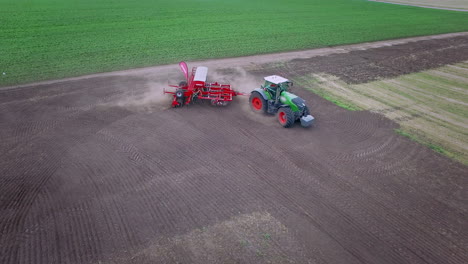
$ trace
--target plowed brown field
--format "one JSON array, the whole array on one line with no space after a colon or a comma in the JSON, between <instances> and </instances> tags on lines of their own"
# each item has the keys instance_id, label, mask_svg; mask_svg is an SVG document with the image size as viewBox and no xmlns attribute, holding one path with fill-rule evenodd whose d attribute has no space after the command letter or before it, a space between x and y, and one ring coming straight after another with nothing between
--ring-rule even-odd
<instances>
[{"instance_id":1,"label":"plowed brown field","mask_svg":"<svg viewBox=\"0 0 468 264\"><path fill-rule=\"evenodd\" d=\"M394 133L397 124L381 115L364 111L347 111L297 86L294 91L308 102L318 123L306 130L297 125L291 129L281 128L274 117L254 115L248 108L247 98L240 98L224 109L202 104L169 110L170 99L159 95L166 79L177 81L181 74L161 68L161 72L100 76L0 90L0 263L468 263L468 223L467 167ZM379 77L372 69L385 67L387 62L378 64L385 56L401 52L432 56L448 64L468 59L456 52L465 49L466 36L406 43L406 47L390 45L353 52L319 57L324 66L317 72L331 72L354 84ZM298 61L275 68L259 65L223 70L219 68L216 74L236 83L244 83L242 90L251 90L263 74L281 74L294 76L319 65L311 60ZM392 74L438 66L412 57L407 60L400 56ZM444 44L453 48L440 49Z\"/></svg>"}]
</instances>

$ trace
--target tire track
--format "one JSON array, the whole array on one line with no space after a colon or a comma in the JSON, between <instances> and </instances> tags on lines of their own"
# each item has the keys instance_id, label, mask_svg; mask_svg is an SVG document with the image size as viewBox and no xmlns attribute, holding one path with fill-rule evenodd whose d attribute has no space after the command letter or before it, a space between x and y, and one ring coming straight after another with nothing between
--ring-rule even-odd
<instances>
[{"instance_id":1,"label":"tire track","mask_svg":"<svg viewBox=\"0 0 468 264\"><path fill-rule=\"evenodd\" d=\"M46 135L36 149L41 149L46 144L53 149L58 149L52 155L48 154L40 154L40 158L31 163L18 166L24 162L15 163L3 169L5 175L10 175L10 179L2 177L4 189L2 197L2 201L0 208L9 211L13 208L17 208L17 213L9 214L4 215L2 222L7 224L2 227L2 233L10 234L20 232L24 225L24 219L28 213L42 187L46 184L60 166L61 157L65 154L67 149L60 145L56 138L49 138ZM10 244L5 255L12 257L6 261L8 263L18 257L18 244ZM12 178L16 178L28 180L28 186L32 186L32 188L24 188L22 183L18 184L18 180L11 181ZM67 138L68 143L77 144L79 141L79 136L74 142L73 133L68 134L72 136ZM83 120L72 120L82 125L88 123L85 115ZM31 177L27 177L35 175L36 182L31 182ZM26 158L26 160L37 156L33 154ZM42 168L37 175L38 168ZM18 168L23 168L19 172ZM11 172L16 171L16 173Z\"/></svg>"},{"instance_id":2,"label":"tire track","mask_svg":"<svg viewBox=\"0 0 468 264\"><path fill-rule=\"evenodd\" d=\"M405 219L409 222L411 222L411 220ZM413 201L416 199L409 199ZM393 190L397 189L398 188L393 188ZM386 204L388 204L388 200L387 203ZM386 203L382 203L384 204ZM378 196L377 195L377 197L378 197ZM426 224L427 224L427 223L426 222Z\"/></svg>"}]
</instances>

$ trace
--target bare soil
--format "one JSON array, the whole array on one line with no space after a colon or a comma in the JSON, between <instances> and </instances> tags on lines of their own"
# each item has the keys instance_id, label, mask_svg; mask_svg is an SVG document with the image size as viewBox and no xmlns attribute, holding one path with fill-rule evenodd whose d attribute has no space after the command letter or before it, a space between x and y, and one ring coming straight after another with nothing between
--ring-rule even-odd
<instances>
[{"instance_id":1,"label":"bare soil","mask_svg":"<svg viewBox=\"0 0 468 264\"><path fill-rule=\"evenodd\" d=\"M170 98L161 96L161 90L168 79L175 82L181 77L176 68L164 67L159 72L136 71L104 76L97 76L0 90L0 263L468 263L468 223L467 167L394 133L397 124L381 115L365 111L346 111L298 86L293 92L306 99L318 123L306 130L297 125L291 129L281 128L274 117L254 115L247 107L247 98L240 98L224 109L202 104L170 110ZM293 77L307 71L328 72L350 82L365 82L393 74L400 74L466 60L466 37L454 37L369 48L309 59L284 61L273 66L257 64L241 68L211 69L234 83L246 80L247 84L239 89L252 89L251 84L263 74L282 74Z\"/></svg>"},{"instance_id":2,"label":"bare soil","mask_svg":"<svg viewBox=\"0 0 468 264\"><path fill-rule=\"evenodd\" d=\"M291 60L284 65L285 70L289 70L299 76L303 76L311 72L324 73L336 76L345 82L355 84L368 82L385 78L389 78L411 73L439 67L446 65L468 60L468 36L463 35L457 37L442 39L430 39L387 46L372 49L372 53L367 50L353 50L345 54L334 54L327 56L323 56Z\"/></svg>"},{"instance_id":3,"label":"bare soil","mask_svg":"<svg viewBox=\"0 0 468 264\"><path fill-rule=\"evenodd\" d=\"M438 0L383 0L368 0L371 1L380 2L394 4L412 6L427 8L447 10L457 11L461 11L468 12L468 3L464 0L446 0L442 1Z\"/></svg>"}]
</instances>

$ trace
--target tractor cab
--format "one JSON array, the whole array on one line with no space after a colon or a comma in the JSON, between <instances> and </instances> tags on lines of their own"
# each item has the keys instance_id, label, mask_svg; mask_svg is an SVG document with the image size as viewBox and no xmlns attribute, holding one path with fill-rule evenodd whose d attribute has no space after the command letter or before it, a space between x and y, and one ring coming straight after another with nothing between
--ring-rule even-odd
<instances>
[{"instance_id":1,"label":"tractor cab","mask_svg":"<svg viewBox=\"0 0 468 264\"><path fill-rule=\"evenodd\" d=\"M288 91L293 84L292 82L291 82L287 79L277 75L273 75L265 77L264 76L265 84L261 87L271 95L271 100L276 100L280 96L283 91Z\"/></svg>"}]
</instances>

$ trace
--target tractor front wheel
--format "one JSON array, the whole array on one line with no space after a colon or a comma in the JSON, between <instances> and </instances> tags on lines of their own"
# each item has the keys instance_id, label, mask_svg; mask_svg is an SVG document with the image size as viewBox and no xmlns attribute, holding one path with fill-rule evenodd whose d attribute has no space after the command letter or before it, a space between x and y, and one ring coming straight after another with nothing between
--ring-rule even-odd
<instances>
[{"instance_id":1,"label":"tractor front wheel","mask_svg":"<svg viewBox=\"0 0 468 264\"><path fill-rule=\"evenodd\" d=\"M303 111L303 115L305 116L310 115L310 112L307 106L305 106Z\"/></svg>"},{"instance_id":2,"label":"tractor front wheel","mask_svg":"<svg viewBox=\"0 0 468 264\"><path fill-rule=\"evenodd\" d=\"M281 125L286 128L287 128L291 127L294 123L295 119L294 114L290 108L284 107L282 108L280 108L277 114L278 120Z\"/></svg>"},{"instance_id":3,"label":"tractor front wheel","mask_svg":"<svg viewBox=\"0 0 468 264\"><path fill-rule=\"evenodd\" d=\"M267 113L267 103L260 93L256 92L252 92L249 99L250 104L251 108L254 112L261 113Z\"/></svg>"}]
</instances>

